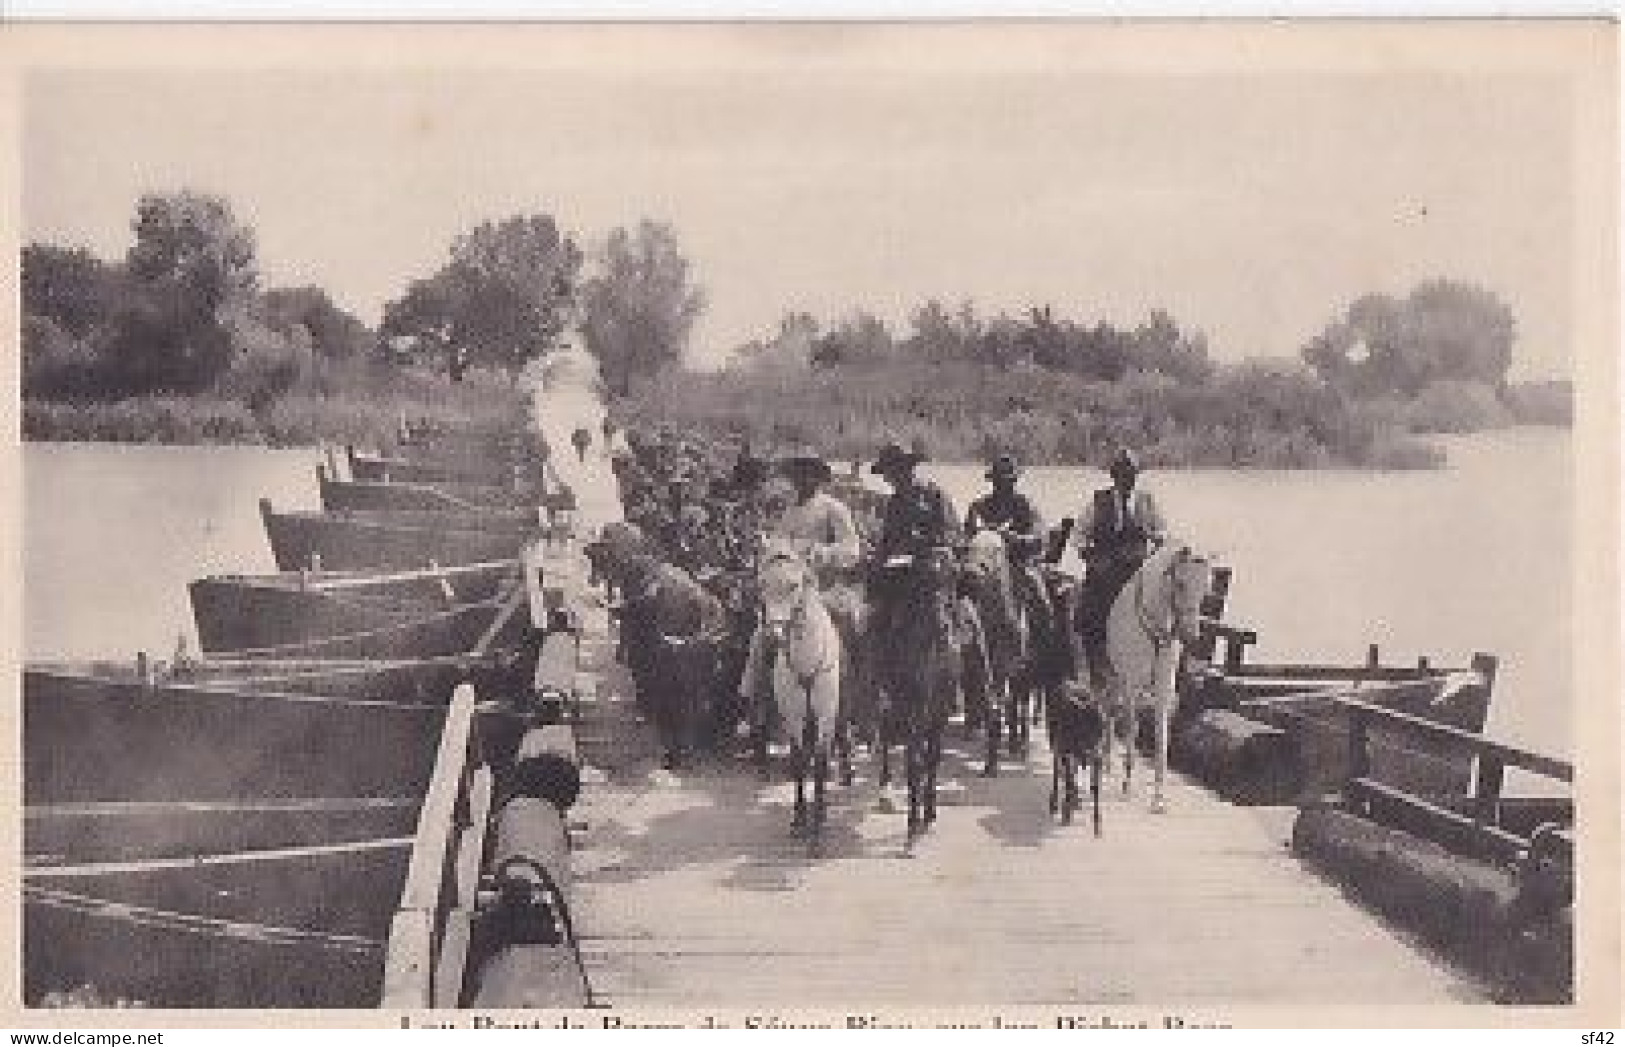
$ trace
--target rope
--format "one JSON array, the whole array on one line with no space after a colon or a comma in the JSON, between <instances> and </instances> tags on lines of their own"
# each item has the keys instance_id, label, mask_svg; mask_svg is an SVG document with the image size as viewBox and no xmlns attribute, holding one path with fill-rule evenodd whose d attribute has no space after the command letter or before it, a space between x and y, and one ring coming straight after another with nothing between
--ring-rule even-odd
<instances>
[{"instance_id":1,"label":"rope","mask_svg":"<svg viewBox=\"0 0 1625 1047\"><path fill-rule=\"evenodd\" d=\"M34 866L24 870L25 879L52 878L89 878L164 870L233 865L257 862L283 861L361 853L370 851L412 848L414 840L411 836L271 850L255 850L224 854L56 866Z\"/></svg>"},{"instance_id":2,"label":"rope","mask_svg":"<svg viewBox=\"0 0 1625 1047\"><path fill-rule=\"evenodd\" d=\"M280 947L312 947L352 955L381 958L385 943L376 939L240 921L232 921L95 898L79 894L25 884L23 890L25 902L39 906L78 913L99 919L210 938L241 941Z\"/></svg>"}]
</instances>

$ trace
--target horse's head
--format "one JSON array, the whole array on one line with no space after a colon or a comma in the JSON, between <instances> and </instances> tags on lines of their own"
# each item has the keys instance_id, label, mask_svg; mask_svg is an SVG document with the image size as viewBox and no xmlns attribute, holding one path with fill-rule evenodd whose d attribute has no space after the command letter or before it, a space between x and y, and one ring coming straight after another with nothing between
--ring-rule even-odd
<instances>
[{"instance_id":1,"label":"horse's head","mask_svg":"<svg viewBox=\"0 0 1625 1047\"><path fill-rule=\"evenodd\" d=\"M1008 574L1008 555L1005 541L996 531L980 530L968 542L964 568L968 573L995 581L1003 580Z\"/></svg>"},{"instance_id":2,"label":"horse's head","mask_svg":"<svg viewBox=\"0 0 1625 1047\"><path fill-rule=\"evenodd\" d=\"M792 546L784 543L769 542L761 554L758 578L763 611L762 624L782 639L804 606L812 585L812 573L804 556Z\"/></svg>"},{"instance_id":3,"label":"horse's head","mask_svg":"<svg viewBox=\"0 0 1625 1047\"><path fill-rule=\"evenodd\" d=\"M1171 598L1175 629L1181 640L1187 644L1196 644L1200 639L1201 603L1212 587L1213 566L1209 557L1184 544L1173 542L1168 570L1170 579Z\"/></svg>"}]
</instances>

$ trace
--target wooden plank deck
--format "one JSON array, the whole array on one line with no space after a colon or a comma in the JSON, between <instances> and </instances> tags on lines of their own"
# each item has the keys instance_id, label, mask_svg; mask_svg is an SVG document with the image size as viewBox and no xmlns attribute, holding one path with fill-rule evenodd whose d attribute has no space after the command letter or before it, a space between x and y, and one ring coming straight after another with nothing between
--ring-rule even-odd
<instances>
[{"instance_id":1,"label":"wooden plank deck","mask_svg":"<svg viewBox=\"0 0 1625 1047\"><path fill-rule=\"evenodd\" d=\"M761 783L742 763L725 762L671 775L658 770L647 728L634 719L628 683L611 660L602 615L589 615L583 653L588 692L580 734L583 757L595 769L579 805L577 927L596 1001L615 1007L1120 1004L1184 1003L1401 1004L1484 1002L1485 990L1425 954L1301 865L1288 851L1289 812L1235 807L1180 779L1173 784L1170 814L1153 816L1142 799L1106 801L1104 837L1095 839L1085 822L1063 829L1047 815L1048 758L1038 731L1033 759L989 781L976 775L969 743L950 737L938 824L909 859L902 856L903 815L880 812L866 759L853 789L834 788L823 856L812 860L788 834L790 785Z\"/></svg>"}]
</instances>

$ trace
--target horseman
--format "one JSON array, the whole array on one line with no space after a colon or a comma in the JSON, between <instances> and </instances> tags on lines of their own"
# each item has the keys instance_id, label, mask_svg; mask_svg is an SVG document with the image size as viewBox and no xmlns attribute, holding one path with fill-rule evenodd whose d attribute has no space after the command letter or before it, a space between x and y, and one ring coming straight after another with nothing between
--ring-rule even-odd
<instances>
[{"instance_id":1,"label":"horseman","mask_svg":"<svg viewBox=\"0 0 1625 1047\"><path fill-rule=\"evenodd\" d=\"M1142 468L1131 450L1119 449L1109 465L1112 486L1095 490L1081 517L1077 533L1078 548L1087 570L1079 593L1078 624L1093 679L1101 681L1106 667L1105 654L1106 622L1115 598L1152 551L1166 537L1166 525L1158 503L1149 491L1136 486Z\"/></svg>"},{"instance_id":2,"label":"horseman","mask_svg":"<svg viewBox=\"0 0 1625 1047\"><path fill-rule=\"evenodd\" d=\"M857 599L850 578L861 557L861 546L851 512L844 503L821 489L832 477L832 470L819 452L807 450L782 458L778 469L795 491L792 500L767 522L766 534L787 540L803 551L819 585L822 598L850 650L855 650ZM740 690L750 702L766 702L769 696L768 672L771 654L766 631L759 626L752 637Z\"/></svg>"},{"instance_id":3,"label":"horseman","mask_svg":"<svg viewBox=\"0 0 1625 1047\"><path fill-rule=\"evenodd\" d=\"M872 593L875 616L874 634L882 637L893 633L892 620L903 595L885 578L884 567L893 557L908 556L923 560L943 550L957 551L962 542L962 534L951 500L939 486L916 475L917 466L928 458L922 451L907 451L896 443L888 443L881 450L870 469L891 487L893 492L885 503L875 557L882 570Z\"/></svg>"},{"instance_id":4,"label":"horseman","mask_svg":"<svg viewBox=\"0 0 1625 1047\"><path fill-rule=\"evenodd\" d=\"M1000 455L985 474L991 488L990 492L972 503L966 515L965 530L969 536L983 529L993 531L1004 539L1009 557L1018 601L1032 613L1041 609L1046 598L1042 581L1036 574L1034 561L1042 550L1044 530L1041 517L1028 497L1017 490L1021 471L1012 455Z\"/></svg>"}]
</instances>

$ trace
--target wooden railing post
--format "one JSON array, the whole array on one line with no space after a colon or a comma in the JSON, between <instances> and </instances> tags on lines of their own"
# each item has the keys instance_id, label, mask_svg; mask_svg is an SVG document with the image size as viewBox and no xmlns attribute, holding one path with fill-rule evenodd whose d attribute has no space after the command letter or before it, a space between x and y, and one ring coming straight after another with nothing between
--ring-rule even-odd
<instances>
[{"instance_id":1,"label":"wooden railing post","mask_svg":"<svg viewBox=\"0 0 1625 1047\"><path fill-rule=\"evenodd\" d=\"M1499 756L1482 751L1477 757L1476 779L1473 795L1473 817L1475 824L1481 826L1499 824L1499 805L1504 779L1505 764Z\"/></svg>"},{"instance_id":2,"label":"wooden railing post","mask_svg":"<svg viewBox=\"0 0 1625 1047\"><path fill-rule=\"evenodd\" d=\"M1351 708L1348 738L1348 755L1349 777L1353 779L1367 777L1371 771L1370 764L1368 739L1369 731L1369 716L1364 708Z\"/></svg>"},{"instance_id":3,"label":"wooden railing post","mask_svg":"<svg viewBox=\"0 0 1625 1047\"><path fill-rule=\"evenodd\" d=\"M1246 646L1236 634L1230 634L1225 637L1225 646L1224 667L1227 672L1238 672L1242 667Z\"/></svg>"}]
</instances>

